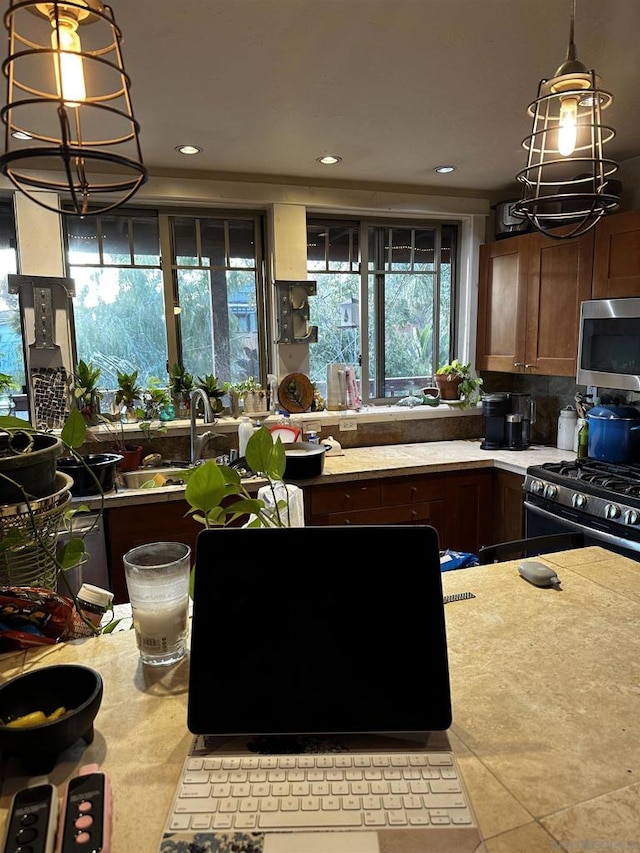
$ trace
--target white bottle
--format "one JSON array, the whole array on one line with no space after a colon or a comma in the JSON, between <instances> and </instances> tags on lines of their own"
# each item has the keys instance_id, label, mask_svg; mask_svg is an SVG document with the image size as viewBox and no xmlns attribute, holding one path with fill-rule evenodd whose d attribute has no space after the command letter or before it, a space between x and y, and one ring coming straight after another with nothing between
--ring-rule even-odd
<instances>
[{"instance_id":1,"label":"white bottle","mask_svg":"<svg viewBox=\"0 0 640 853\"><path fill-rule=\"evenodd\" d=\"M561 450L573 450L576 426L577 416L575 409L571 408L567 408L560 411L558 420L557 443L557 448Z\"/></svg>"},{"instance_id":2,"label":"white bottle","mask_svg":"<svg viewBox=\"0 0 640 853\"><path fill-rule=\"evenodd\" d=\"M247 443L253 434L254 430L251 420L247 417L242 417L239 424L238 431L239 457L244 457L246 452Z\"/></svg>"}]
</instances>

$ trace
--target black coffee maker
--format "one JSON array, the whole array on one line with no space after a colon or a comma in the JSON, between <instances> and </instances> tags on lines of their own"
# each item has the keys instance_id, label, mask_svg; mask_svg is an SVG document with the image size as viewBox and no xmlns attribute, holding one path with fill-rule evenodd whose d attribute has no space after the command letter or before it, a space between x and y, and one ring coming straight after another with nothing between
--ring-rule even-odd
<instances>
[{"instance_id":1,"label":"black coffee maker","mask_svg":"<svg viewBox=\"0 0 640 853\"><path fill-rule=\"evenodd\" d=\"M485 427L485 436L480 446L484 449L497 449L522 450L527 449L530 445L531 424L534 419L534 405L529 394L516 392L500 392L484 395L482 399L482 410Z\"/></svg>"}]
</instances>

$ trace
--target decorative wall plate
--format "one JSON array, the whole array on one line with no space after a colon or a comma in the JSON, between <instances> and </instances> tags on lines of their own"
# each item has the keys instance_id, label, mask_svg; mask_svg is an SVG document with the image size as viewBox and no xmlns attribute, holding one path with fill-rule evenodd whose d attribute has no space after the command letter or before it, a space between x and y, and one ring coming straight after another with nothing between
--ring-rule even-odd
<instances>
[{"instance_id":1,"label":"decorative wall plate","mask_svg":"<svg viewBox=\"0 0 640 853\"><path fill-rule=\"evenodd\" d=\"M284 377L279 386L278 391L278 397L281 407L290 413L300 413L308 411L312 403L314 394L312 385L309 379L306 375L299 373L291 373Z\"/></svg>"}]
</instances>

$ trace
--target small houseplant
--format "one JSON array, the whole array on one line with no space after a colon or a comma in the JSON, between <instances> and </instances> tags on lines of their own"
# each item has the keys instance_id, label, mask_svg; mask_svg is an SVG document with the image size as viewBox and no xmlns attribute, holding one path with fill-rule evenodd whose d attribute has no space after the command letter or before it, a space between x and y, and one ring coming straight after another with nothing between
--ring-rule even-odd
<instances>
[{"instance_id":1,"label":"small houseplant","mask_svg":"<svg viewBox=\"0 0 640 853\"><path fill-rule=\"evenodd\" d=\"M172 402L171 397L167 388L161 385L159 377L149 377L147 388L143 391L142 398L145 405L144 418L148 420L158 419L164 421L172 420L175 415Z\"/></svg>"},{"instance_id":2,"label":"small houseplant","mask_svg":"<svg viewBox=\"0 0 640 853\"><path fill-rule=\"evenodd\" d=\"M121 411L121 418L124 423L134 423L138 421L138 412L135 405L136 400L141 400L143 391L138 383L138 369L130 373L117 371L118 390L116 391L115 400L116 405L123 407Z\"/></svg>"},{"instance_id":3,"label":"small houseplant","mask_svg":"<svg viewBox=\"0 0 640 853\"><path fill-rule=\"evenodd\" d=\"M470 364L463 364L458 359L454 360L438 368L435 377L435 381L440 393L441 399L445 401L460 400L465 408L475 404L480 396L480 391L483 381L481 377L473 377L471 373Z\"/></svg>"},{"instance_id":4,"label":"small houseplant","mask_svg":"<svg viewBox=\"0 0 640 853\"><path fill-rule=\"evenodd\" d=\"M220 414L224 408L222 397L229 392L230 387L230 383L224 382L220 384L217 377L212 374L207 374L203 377L198 376L197 387L205 391L209 400L213 414Z\"/></svg>"},{"instance_id":5,"label":"small houseplant","mask_svg":"<svg viewBox=\"0 0 640 853\"><path fill-rule=\"evenodd\" d=\"M10 374L0 373L0 414L10 414L13 406L12 406L11 390L18 390L19 386L14 382L13 378Z\"/></svg>"},{"instance_id":6,"label":"small houseplant","mask_svg":"<svg viewBox=\"0 0 640 853\"><path fill-rule=\"evenodd\" d=\"M140 466L143 450L143 446L134 442L126 440L124 430L124 423L119 415L109 417L107 414L99 416L99 424L103 425L109 437L108 440L112 447L113 451L119 453L123 457L121 462L117 466L118 471L124 472L135 470ZM99 437L92 434L90 437L96 440L100 440Z\"/></svg>"},{"instance_id":7,"label":"small houseplant","mask_svg":"<svg viewBox=\"0 0 640 853\"><path fill-rule=\"evenodd\" d=\"M174 405L176 416L180 418L188 417L190 413L190 400L189 395L194 387L194 379L192 374L186 372L185 368L178 363L174 363L169 370L169 386Z\"/></svg>"},{"instance_id":8,"label":"small houseplant","mask_svg":"<svg viewBox=\"0 0 640 853\"><path fill-rule=\"evenodd\" d=\"M242 401L245 414L260 413L265 413L267 410L267 393L258 380L251 376L241 382L234 384L232 388L238 399Z\"/></svg>"},{"instance_id":9,"label":"small houseplant","mask_svg":"<svg viewBox=\"0 0 640 853\"><path fill-rule=\"evenodd\" d=\"M77 364L73 373L74 390L73 394L76 405L88 425L96 425L99 419L101 394L97 387L101 374L101 369L81 359Z\"/></svg>"}]
</instances>

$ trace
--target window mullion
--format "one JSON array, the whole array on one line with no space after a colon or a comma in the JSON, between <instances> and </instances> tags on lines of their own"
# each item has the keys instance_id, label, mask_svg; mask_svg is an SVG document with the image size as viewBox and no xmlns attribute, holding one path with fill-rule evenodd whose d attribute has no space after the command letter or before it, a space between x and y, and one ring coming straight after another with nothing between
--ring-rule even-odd
<instances>
[{"instance_id":1,"label":"window mullion","mask_svg":"<svg viewBox=\"0 0 640 853\"><path fill-rule=\"evenodd\" d=\"M439 365L440 318L441 312L441 247L442 243L441 236L441 227L435 228L434 239L434 277L432 285L433 299L432 344L432 367L434 375Z\"/></svg>"},{"instance_id":2,"label":"window mullion","mask_svg":"<svg viewBox=\"0 0 640 853\"><path fill-rule=\"evenodd\" d=\"M167 262L161 263L165 313L165 321L167 340L168 367L176 363L181 363L181 342L180 315L174 309L179 307L179 297L177 279L177 271L171 260L173 256L173 249L169 215L159 214L158 220L159 224L160 254L161 259L165 258Z\"/></svg>"},{"instance_id":3,"label":"window mullion","mask_svg":"<svg viewBox=\"0 0 640 853\"><path fill-rule=\"evenodd\" d=\"M375 387L375 397L385 397L385 345L386 341L385 326L385 318L386 314L385 307L385 251L384 246L386 233L389 245L387 256L388 269L391 269L392 255L392 243L393 235L392 228L382 228L374 227L375 264L374 277L374 297L376 317L376 332L374 338L374 345L376 354Z\"/></svg>"},{"instance_id":4,"label":"window mullion","mask_svg":"<svg viewBox=\"0 0 640 853\"><path fill-rule=\"evenodd\" d=\"M360 256L360 363L361 388L360 393L363 404L367 404L370 398L369 389L370 380L369 359L369 257L368 228L366 222L361 222L359 232Z\"/></svg>"}]
</instances>

